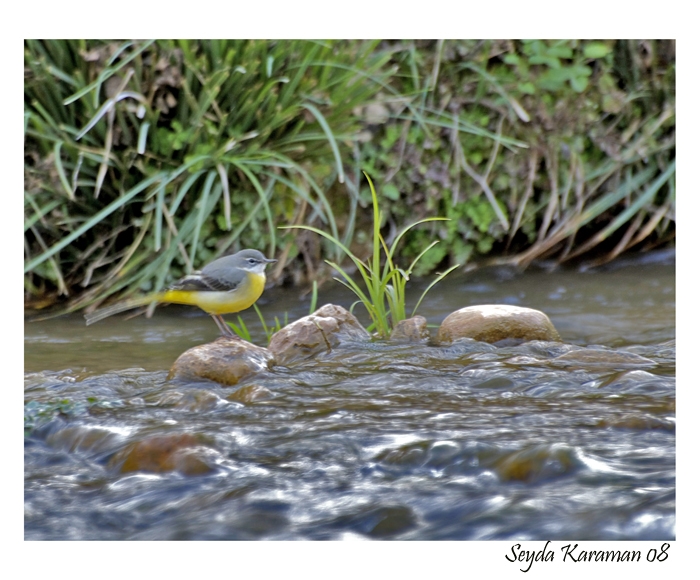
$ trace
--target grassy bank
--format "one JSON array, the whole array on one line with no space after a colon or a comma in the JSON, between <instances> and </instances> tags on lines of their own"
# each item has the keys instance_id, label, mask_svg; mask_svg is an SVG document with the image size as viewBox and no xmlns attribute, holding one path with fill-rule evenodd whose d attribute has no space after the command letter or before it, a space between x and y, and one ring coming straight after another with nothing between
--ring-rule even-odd
<instances>
[{"instance_id":1,"label":"grassy bank","mask_svg":"<svg viewBox=\"0 0 700 580\"><path fill-rule=\"evenodd\" d=\"M423 256L416 274L487 258L526 265L535 259L608 261L626 250L652 247L673 241L675 197L675 44L671 41L128 41L28 41L25 45L25 304L36 308L61 302L68 310L139 291L153 291L225 252L253 246L283 259L272 277L302 284L317 278L324 259L343 260L339 247L310 232L278 226L307 225L326 231L361 258L372 255L372 197L361 172L366 170L377 187L384 237L390 245L398 231L424 218L447 217L451 221L431 221L407 232L396 252L408 264L436 239L442 240Z\"/></svg>"}]
</instances>

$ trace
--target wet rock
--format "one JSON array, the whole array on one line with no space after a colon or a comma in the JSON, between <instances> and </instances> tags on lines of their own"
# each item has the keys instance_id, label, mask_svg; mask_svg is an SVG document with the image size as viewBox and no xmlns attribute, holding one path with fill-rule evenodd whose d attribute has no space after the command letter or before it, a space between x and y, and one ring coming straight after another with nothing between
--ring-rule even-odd
<instances>
[{"instance_id":1,"label":"wet rock","mask_svg":"<svg viewBox=\"0 0 700 580\"><path fill-rule=\"evenodd\" d=\"M390 506L378 508L372 514L366 514L366 517L377 521L367 533L370 537L381 538L389 538L401 533L405 532L415 527L417 523L416 518L410 507L398 505L400 506Z\"/></svg>"},{"instance_id":2,"label":"wet rock","mask_svg":"<svg viewBox=\"0 0 700 580\"><path fill-rule=\"evenodd\" d=\"M393 505L391 506L370 506L360 508L358 512L341 515L334 520L331 525L338 528L348 528L370 538L391 538L410 530L417 525L417 519L411 508L403 505Z\"/></svg>"},{"instance_id":3,"label":"wet rock","mask_svg":"<svg viewBox=\"0 0 700 580\"><path fill-rule=\"evenodd\" d=\"M226 398L229 401L231 401L249 404L259 400L263 400L271 398L273 395L271 391L265 387L260 385L248 385L237 390Z\"/></svg>"},{"instance_id":4,"label":"wet rock","mask_svg":"<svg viewBox=\"0 0 700 580\"><path fill-rule=\"evenodd\" d=\"M671 432L675 432L676 425L674 420L667 418L656 417L648 414L640 415L629 414L619 417L599 419L595 426L605 428L611 427L619 429L642 430L652 430L656 429Z\"/></svg>"},{"instance_id":5,"label":"wet rock","mask_svg":"<svg viewBox=\"0 0 700 580\"><path fill-rule=\"evenodd\" d=\"M122 473L141 471L160 473L176 470L186 475L195 475L209 473L214 469L214 451L206 447L198 438L191 434L177 434L151 437L128 445L113 456L109 463L110 468L115 468Z\"/></svg>"},{"instance_id":6,"label":"wet rock","mask_svg":"<svg viewBox=\"0 0 700 580\"><path fill-rule=\"evenodd\" d=\"M224 402L223 399L213 392L201 389L196 390L189 390L183 394L174 406L181 409L193 412L207 412L212 410Z\"/></svg>"},{"instance_id":7,"label":"wet rock","mask_svg":"<svg viewBox=\"0 0 700 580\"><path fill-rule=\"evenodd\" d=\"M438 331L437 338L437 343L448 343L460 338L471 338L475 340L490 343L495 343L500 341L523 342L535 340L546 341L561 341L560 337L547 315L538 310L508 305L477 305L463 308L452 313L445 318Z\"/></svg>"},{"instance_id":8,"label":"wet rock","mask_svg":"<svg viewBox=\"0 0 700 580\"><path fill-rule=\"evenodd\" d=\"M234 385L244 378L267 369L272 354L266 349L247 342L227 337L219 337L213 342L191 348L181 355L175 362L171 368L168 378L201 379L211 380L226 385Z\"/></svg>"},{"instance_id":9,"label":"wet rock","mask_svg":"<svg viewBox=\"0 0 700 580\"><path fill-rule=\"evenodd\" d=\"M223 399L214 393L204 389L189 389L184 392L176 390L169 390L151 401L154 405L160 407L173 407L193 412L206 412L215 409L219 404L223 403Z\"/></svg>"},{"instance_id":10,"label":"wet rock","mask_svg":"<svg viewBox=\"0 0 700 580\"><path fill-rule=\"evenodd\" d=\"M606 349L588 348L574 348L573 350L549 360L550 365L558 367L567 367L591 369L599 368L604 370L613 369L634 369L642 367L648 367L657 366L654 361L645 357L632 353L621 351L614 351Z\"/></svg>"},{"instance_id":11,"label":"wet rock","mask_svg":"<svg viewBox=\"0 0 700 580\"><path fill-rule=\"evenodd\" d=\"M396 341L415 342L420 342L428 339L430 335L427 326L427 320L421 316L415 316L401 321L395 325L390 336L390 340Z\"/></svg>"},{"instance_id":12,"label":"wet rock","mask_svg":"<svg viewBox=\"0 0 700 580\"><path fill-rule=\"evenodd\" d=\"M415 443L384 451L375 458L385 466L416 467L424 464L428 451L429 443L424 441L423 442Z\"/></svg>"},{"instance_id":13,"label":"wet rock","mask_svg":"<svg viewBox=\"0 0 700 580\"><path fill-rule=\"evenodd\" d=\"M46 441L50 446L67 450L72 452L77 451L92 453L100 453L115 448L123 438L121 435L114 431L104 428L80 425L71 425L51 433L47 436Z\"/></svg>"},{"instance_id":14,"label":"wet rock","mask_svg":"<svg viewBox=\"0 0 700 580\"><path fill-rule=\"evenodd\" d=\"M361 325L355 316L340 306L327 304L317 310L312 314L304 317L290 324L274 334L270 342L269 347L276 364L283 365L308 358L320 353L327 352L346 341L370 340L370 335Z\"/></svg>"},{"instance_id":15,"label":"wet rock","mask_svg":"<svg viewBox=\"0 0 700 580\"><path fill-rule=\"evenodd\" d=\"M572 472L579 465L572 448L559 444L550 445L536 445L522 450L507 454L499 458L490 466L498 475L502 481L521 481L529 483L533 483Z\"/></svg>"}]
</instances>

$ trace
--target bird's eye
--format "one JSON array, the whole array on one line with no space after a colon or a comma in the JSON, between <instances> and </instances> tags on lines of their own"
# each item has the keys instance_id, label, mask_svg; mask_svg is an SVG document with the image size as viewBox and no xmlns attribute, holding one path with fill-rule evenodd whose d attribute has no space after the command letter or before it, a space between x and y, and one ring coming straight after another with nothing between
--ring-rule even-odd
<instances>
[{"instance_id":1,"label":"bird's eye","mask_svg":"<svg viewBox=\"0 0 700 580\"><path fill-rule=\"evenodd\" d=\"M249 264L254 265L259 262L254 258L248 258L248 260Z\"/></svg>"}]
</instances>

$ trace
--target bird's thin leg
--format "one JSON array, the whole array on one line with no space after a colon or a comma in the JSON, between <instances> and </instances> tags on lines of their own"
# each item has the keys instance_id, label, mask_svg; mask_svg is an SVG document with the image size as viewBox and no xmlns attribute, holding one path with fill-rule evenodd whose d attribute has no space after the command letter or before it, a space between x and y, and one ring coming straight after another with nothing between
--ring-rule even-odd
<instances>
[{"instance_id":1,"label":"bird's thin leg","mask_svg":"<svg viewBox=\"0 0 700 580\"><path fill-rule=\"evenodd\" d=\"M239 338L232 330L220 315L211 314L212 317L217 325L223 336L235 338Z\"/></svg>"},{"instance_id":2,"label":"bird's thin leg","mask_svg":"<svg viewBox=\"0 0 700 580\"><path fill-rule=\"evenodd\" d=\"M216 324L219 330L222 335L225 334L225 330L223 329L221 324L217 316L218 315L211 314L211 316L213 320Z\"/></svg>"},{"instance_id":3,"label":"bird's thin leg","mask_svg":"<svg viewBox=\"0 0 700 580\"><path fill-rule=\"evenodd\" d=\"M232 329L230 325L228 325L221 315L218 315L218 318L221 323L221 325L226 332L228 337L229 336L238 340L242 340Z\"/></svg>"}]
</instances>

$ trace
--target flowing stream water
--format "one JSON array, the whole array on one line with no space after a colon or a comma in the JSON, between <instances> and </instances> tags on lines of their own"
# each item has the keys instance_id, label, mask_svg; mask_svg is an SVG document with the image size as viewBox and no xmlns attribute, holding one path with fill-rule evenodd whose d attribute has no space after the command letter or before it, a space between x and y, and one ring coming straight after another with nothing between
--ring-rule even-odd
<instances>
[{"instance_id":1,"label":"flowing stream water","mask_svg":"<svg viewBox=\"0 0 700 580\"><path fill-rule=\"evenodd\" d=\"M190 308L161 307L153 318L117 316L87 328L79 315L25 324L25 539L333 539L666 540L675 538L675 255L660 251L587 272L492 269L451 275L428 294L419 311L434 326L455 309L474 304L513 304L547 312L564 341L504 347L466 340L443 346L382 342L351 344L291 367L274 367L235 386L167 379L168 369L182 351L214 339L218 331L210 318ZM290 321L309 313L297 290L268 290L259 303L268 323L287 314ZM337 288L321 292L321 301L349 307L354 300L336 283ZM243 313L256 344L265 345L265 336L253 311ZM410 286L409 304L413 304L430 280L421 280ZM162 461L143 459L147 448L162 454Z\"/></svg>"}]
</instances>

